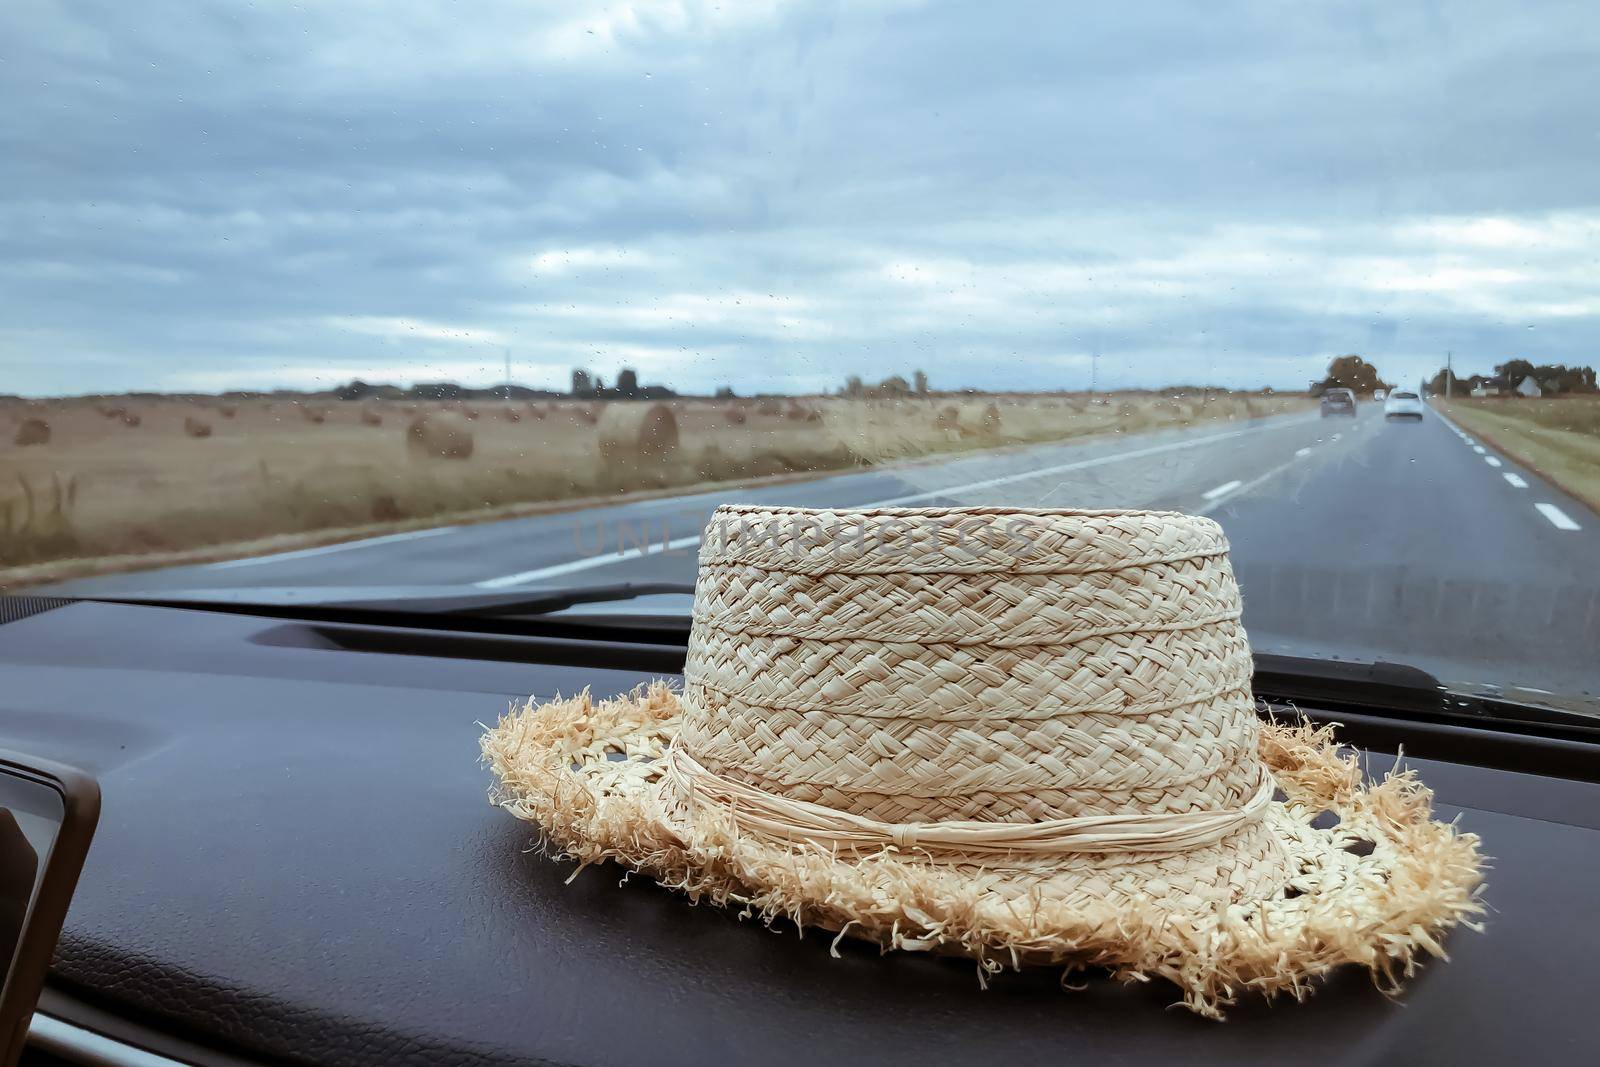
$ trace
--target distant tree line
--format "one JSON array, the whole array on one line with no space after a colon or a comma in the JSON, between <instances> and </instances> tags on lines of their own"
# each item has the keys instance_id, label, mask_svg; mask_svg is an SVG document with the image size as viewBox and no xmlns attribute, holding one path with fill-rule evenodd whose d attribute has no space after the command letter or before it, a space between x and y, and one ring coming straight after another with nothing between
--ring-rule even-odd
<instances>
[{"instance_id":1,"label":"distant tree line","mask_svg":"<svg viewBox=\"0 0 1600 1067\"><path fill-rule=\"evenodd\" d=\"M509 384L490 387L470 387L451 382L417 383L408 388L382 383L368 383L358 378L331 391L334 397L343 401L382 400L443 401L477 399L552 399L562 395L554 391Z\"/></svg>"},{"instance_id":2,"label":"distant tree line","mask_svg":"<svg viewBox=\"0 0 1600 1067\"><path fill-rule=\"evenodd\" d=\"M1326 376L1319 381L1312 382L1310 389L1313 395L1319 395L1331 388L1346 388L1358 393L1370 393L1378 389L1386 389L1390 386L1382 379L1376 367L1355 353L1336 357L1330 362Z\"/></svg>"},{"instance_id":3,"label":"distant tree line","mask_svg":"<svg viewBox=\"0 0 1600 1067\"><path fill-rule=\"evenodd\" d=\"M926 396L929 392L927 375L922 370L915 370L913 374L913 380L909 382L902 376L896 375L886 378L874 385L865 384L859 375L850 375L839 395L851 398L888 398L918 396Z\"/></svg>"},{"instance_id":4,"label":"distant tree line","mask_svg":"<svg viewBox=\"0 0 1600 1067\"><path fill-rule=\"evenodd\" d=\"M572 370L570 395L575 398L603 400L620 400L643 399L656 400L676 397L678 393L662 385L639 386L637 372L630 368L620 370L615 387L607 388L600 376L591 374L587 369L576 368Z\"/></svg>"},{"instance_id":5,"label":"distant tree line","mask_svg":"<svg viewBox=\"0 0 1600 1067\"><path fill-rule=\"evenodd\" d=\"M572 371L572 387L569 393L533 388L509 383L490 387L467 387L454 382L418 383L407 388L355 379L334 389L333 394L337 399L349 401L382 400L452 401L474 399L554 399L568 396L586 399L665 399L678 396L676 392L663 385L640 385L635 370L622 369L614 387L606 387L602 379L581 368Z\"/></svg>"},{"instance_id":6,"label":"distant tree line","mask_svg":"<svg viewBox=\"0 0 1600 1067\"><path fill-rule=\"evenodd\" d=\"M1464 377L1456 376L1450 368L1442 368L1426 383L1428 391L1435 394L1465 395L1480 387L1495 392L1514 392L1525 379L1532 378L1543 394L1592 393L1597 392L1596 371L1590 366L1568 366L1564 364L1534 364L1524 359L1512 359L1494 366L1494 375L1475 374Z\"/></svg>"}]
</instances>

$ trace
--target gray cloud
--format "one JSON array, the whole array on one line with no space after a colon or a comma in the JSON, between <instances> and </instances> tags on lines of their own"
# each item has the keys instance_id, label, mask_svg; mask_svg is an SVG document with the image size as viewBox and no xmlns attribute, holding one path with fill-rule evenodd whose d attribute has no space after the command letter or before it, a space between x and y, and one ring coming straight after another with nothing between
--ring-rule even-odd
<instances>
[{"instance_id":1,"label":"gray cloud","mask_svg":"<svg viewBox=\"0 0 1600 1067\"><path fill-rule=\"evenodd\" d=\"M310 9L19 3L0 12L0 392L320 385L348 378L496 380L508 346L523 380L556 386L577 363L611 376L622 364L684 388L814 388L923 366L940 385L1083 387L1094 350L1105 385L1199 381L1300 386L1336 352L1367 352L1393 377L1422 375L1453 348L1460 366L1483 368L1508 356L1592 362L1600 308L1593 267L1599 240L1596 17L1588 4L1542 7L1537 19L1508 6L1372 4L1313 13L1268 4L1126 5L715 4L676 0L585 9L374 3Z\"/></svg>"}]
</instances>

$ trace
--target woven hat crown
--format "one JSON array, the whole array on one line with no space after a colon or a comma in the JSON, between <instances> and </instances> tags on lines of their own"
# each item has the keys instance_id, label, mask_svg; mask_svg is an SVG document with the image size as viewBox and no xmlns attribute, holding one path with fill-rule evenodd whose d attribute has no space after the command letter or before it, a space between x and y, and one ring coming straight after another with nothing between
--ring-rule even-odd
<instances>
[{"instance_id":1,"label":"woven hat crown","mask_svg":"<svg viewBox=\"0 0 1600 1067\"><path fill-rule=\"evenodd\" d=\"M1020 824L1076 818L1238 810L1264 789L1250 684L1251 662L1223 531L1211 520L1164 512L1058 511L975 508L858 511L724 506L716 512L703 543L685 681L680 749L699 772L742 788L891 825L969 821Z\"/></svg>"}]
</instances>

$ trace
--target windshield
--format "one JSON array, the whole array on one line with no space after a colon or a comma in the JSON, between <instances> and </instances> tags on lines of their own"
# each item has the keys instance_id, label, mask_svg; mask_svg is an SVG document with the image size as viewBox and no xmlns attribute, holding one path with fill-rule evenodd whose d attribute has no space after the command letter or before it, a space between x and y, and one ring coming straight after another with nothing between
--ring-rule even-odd
<instances>
[{"instance_id":1,"label":"windshield","mask_svg":"<svg viewBox=\"0 0 1600 1067\"><path fill-rule=\"evenodd\" d=\"M1370 2L1291 17L1269 5L826 5L679 1L622 5L5 5L0 29L0 585L13 592L324 599L693 583L700 528L722 501L832 507L974 505L1175 509L1214 517L1226 529L1253 647L1287 656L1406 663L1456 686L1579 705L1600 695L1600 324L1596 10L1583 4L1539 11Z\"/></svg>"}]
</instances>

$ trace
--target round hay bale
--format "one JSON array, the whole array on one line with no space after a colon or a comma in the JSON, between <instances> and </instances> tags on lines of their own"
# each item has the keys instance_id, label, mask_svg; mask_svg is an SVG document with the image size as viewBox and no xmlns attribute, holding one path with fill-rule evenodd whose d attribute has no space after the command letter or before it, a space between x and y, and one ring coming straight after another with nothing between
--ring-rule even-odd
<instances>
[{"instance_id":1,"label":"round hay bale","mask_svg":"<svg viewBox=\"0 0 1600 1067\"><path fill-rule=\"evenodd\" d=\"M138 412L129 410L123 412L121 416L121 420L125 426L132 427L137 427L141 425L142 421L142 417Z\"/></svg>"},{"instance_id":2,"label":"round hay bale","mask_svg":"<svg viewBox=\"0 0 1600 1067\"><path fill-rule=\"evenodd\" d=\"M957 427L963 437L989 437L999 433L1001 426L1001 415L998 405L992 402L985 403L978 401L962 405L957 415Z\"/></svg>"},{"instance_id":3,"label":"round hay bale","mask_svg":"<svg viewBox=\"0 0 1600 1067\"><path fill-rule=\"evenodd\" d=\"M724 417L728 423L735 425L744 425L747 421L746 411L741 407L730 407L724 410Z\"/></svg>"},{"instance_id":4,"label":"round hay bale","mask_svg":"<svg viewBox=\"0 0 1600 1067\"><path fill-rule=\"evenodd\" d=\"M463 406L462 411L466 419L475 421L479 418L480 414L479 410L473 407L467 406Z\"/></svg>"},{"instance_id":5,"label":"round hay bale","mask_svg":"<svg viewBox=\"0 0 1600 1067\"><path fill-rule=\"evenodd\" d=\"M952 405L939 409L935 415L934 425L935 429L953 431L959 429L959 409Z\"/></svg>"},{"instance_id":6,"label":"round hay bale","mask_svg":"<svg viewBox=\"0 0 1600 1067\"><path fill-rule=\"evenodd\" d=\"M183 424L185 434L192 438L206 438L211 436L212 428L209 424L193 416L186 416Z\"/></svg>"},{"instance_id":7,"label":"round hay bale","mask_svg":"<svg viewBox=\"0 0 1600 1067\"><path fill-rule=\"evenodd\" d=\"M123 409L113 405L101 403L96 405L95 410L103 417L110 419L120 418L123 413Z\"/></svg>"},{"instance_id":8,"label":"round hay bale","mask_svg":"<svg viewBox=\"0 0 1600 1067\"><path fill-rule=\"evenodd\" d=\"M506 422L516 423L521 421L522 413L515 408L509 406L501 410L501 416Z\"/></svg>"},{"instance_id":9,"label":"round hay bale","mask_svg":"<svg viewBox=\"0 0 1600 1067\"><path fill-rule=\"evenodd\" d=\"M404 517L404 512L393 494L380 494L373 498L370 509L371 518L375 521L382 522L396 521Z\"/></svg>"},{"instance_id":10,"label":"round hay bale","mask_svg":"<svg viewBox=\"0 0 1600 1067\"><path fill-rule=\"evenodd\" d=\"M526 404L528 415L535 420L541 420L545 419L547 413L545 408L540 405L530 401Z\"/></svg>"},{"instance_id":11,"label":"round hay bale","mask_svg":"<svg viewBox=\"0 0 1600 1067\"><path fill-rule=\"evenodd\" d=\"M47 444L51 437L51 426L44 418L30 417L22 420L18 427L14 439L15 444L22 447Z\"/></svg>"},{"instance_id":12,"label":"round hay bale","mask_svg":"<svg viewBox=\"0 0 1600 1067\"><path fill-rule=\"evenodd\" d=\"M414 455L430 458L465 460L472 456L474 449L474 437L465 420L457 414L440 411L419 415L412 420L407 429L407 447Z\"/></svg>"},{"instance_id":13,"label":"round hay bale","mask_svg":"<svg viewBox=\"0 0 1600 1067\"><path fill-rule=\"evenodd\" d=\"M361 424L372 426L378 426L382 424L383 418L381 413L371 407L364 407L361 412L360 417Z\"/></svg>"},{"instance_id":14,"label":"round hay bale","mask_svg":"<svg viewBox=\"0 0 1600 1067\"><path fill-rule=\"evenodd\" d=\"M606 405L602 404L579 406L576 410L576 415L580 422L590 425L596 425L600 420Z\"/></svg>"},{"instance_id":15,"label":"round hay bale","mask_svg":"<svg viewBox=\"0 0 1600 1067\"><path fill-rule=\"evenodd\" d=\"M781 408L779 402L774 399L766 399L761 401L757 406L757 414L765 416L775 416L781 414Z\"/></svg>"},{"instance_id":16,"label":"round hay bale","mask_svg":"<svg viewBox=\"0 0 1600 1067\"><path fill-rule=\"evenodd\" d=\"M218 409L220 414L225 418L232 419L236 417L237 413L237 405L233 404L222 404Z\"/></svg>"},{"instance_id":17,"label":"round hay bale","mask_svg":"<svg viewBox=\"0 0 1600 1067\"><path fill-rule=\"evenodd\" d=\"M326 420L326 412L318 408L307 406L302 406L301 410L304 418L309 422L316 424L323 424Z\"/></svg>"},{"instance_id":18,"label":"round hay bale","mask_svg":"<svg viewBox=\"0 0 1600 1067\"><path fill-rule=\"evenodd\" d=\"M608 463L659 464L675 459L679 443L678 424L672 411L665 403L607 403L599 421L599 448L602 459Z\"/></svg>"}]
</instances>

